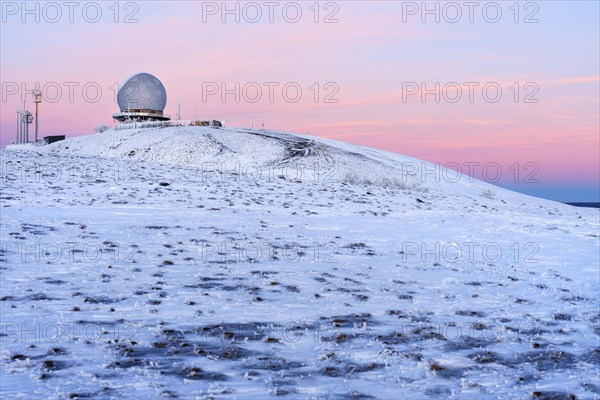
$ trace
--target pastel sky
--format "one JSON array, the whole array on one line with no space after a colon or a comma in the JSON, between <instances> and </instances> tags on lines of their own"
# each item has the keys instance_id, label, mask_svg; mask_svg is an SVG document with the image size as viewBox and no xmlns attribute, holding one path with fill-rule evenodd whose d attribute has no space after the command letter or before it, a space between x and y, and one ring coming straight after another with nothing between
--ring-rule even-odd
<instances>
[{"instance_id":1,"label":"pastel sky","mask_svg":"<svg viewBox=\"0 0 600 400\"><path fill-rule=\"evenodd\" d=\"M17 108L21 106L21 87L32 90L38 81L46 97L40 108L41 135L62 134L73 136L92 133L95 124L113 124L111 114L118 111L115 99L115 84L133 72L146 71L160 78L169 93L165 112L175 117L180 98L183 119L204 118L227 120L230 126L264 126L268 128L321 136L401 153L430 161L461 166L476 162L475 175L480 179L483 166L497 163L503 172L499 185L529 194L561 201L600 201L600 84L599 1L588 1L484 2L471 10L461 2L426 2L429 10L438 9L439 23L435 14L422 14L422 2L379 1L295 2L274 2L272 23L266 2L227 2L231 14L224 14L222 1L120 2L118 16L112 2L97 2L102 13L95 24L96 9L92 2L79 1L69 22L69 8L59 1L60 15L44 2L27 3L31 13L24 15L21 2L2 2L0 70L2 85L0 146L5 147L15 136ZM240 102L231 93L222 99L221 85L235 92L236 82L240 84ZM257 93L251 82L256 82L263 92L260 101L252 102ZM271 103L266 82L276 82ZM298 102L285 101L297 95L294 86L303 90ZM220 91L212 96L206 89L215 83ZM298 22L292 24L297 8L303 12ZM495 86L503 90L495 103ZM453 103L459 86L463 97ZM469 98L469 85L474 88L472 103ZM415 88L430 90L423 97ZM26 98L29 110L34 107L30 97ZM137 22L124 23L129 14Z\"/></svg>"}]
</instances>

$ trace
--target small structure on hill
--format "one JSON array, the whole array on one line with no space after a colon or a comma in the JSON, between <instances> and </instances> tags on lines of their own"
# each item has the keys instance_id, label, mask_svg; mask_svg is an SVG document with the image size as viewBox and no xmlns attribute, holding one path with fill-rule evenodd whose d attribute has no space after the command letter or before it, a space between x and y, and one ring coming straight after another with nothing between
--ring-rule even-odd
<instances>
[{"instance_id":1,"label":"small structure on hill","mask_svg":"<svg viewBox=\"0 0 600 400\"><path fill-rule=\"evenodd\" d=\"M195 121L191 121L190 126L213 126L222 127L222 125L221 121L214 120L210 121L209 121L193 120Z\"/></svg>"},{"instance_id":2,"label":"small structure on hill","mask_svg":"<svg viewBox=\"0 0 600 400\"><path fill-rule=\"evenodd\" d=\"M43 137L44 144L50 144L59 141L65 140L65 135L54 135L50 136L47 136Z\"/></svg>"}]
</instances>

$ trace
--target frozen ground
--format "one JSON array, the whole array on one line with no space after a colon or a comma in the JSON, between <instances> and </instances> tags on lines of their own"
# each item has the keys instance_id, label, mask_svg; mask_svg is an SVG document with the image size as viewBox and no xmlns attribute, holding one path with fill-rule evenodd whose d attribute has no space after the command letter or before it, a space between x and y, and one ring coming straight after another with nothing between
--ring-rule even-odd
<instances>
[{"instance_id":1,"label":"frozen ground","mask_svg":"<svg viewBox=\"0 0 600 400\"><path fill-rule=\"evenodd\" d=\"M2 152L0 334L1 398L190 398L421 399L432 398L600 399L599 292L599 210L577 208L521 195L443 171L426 174L434 166L403 156L311 137L269 131L201 128L171 128L106 132L42 147L14 146Z\"/></svg>"}]
</instances>

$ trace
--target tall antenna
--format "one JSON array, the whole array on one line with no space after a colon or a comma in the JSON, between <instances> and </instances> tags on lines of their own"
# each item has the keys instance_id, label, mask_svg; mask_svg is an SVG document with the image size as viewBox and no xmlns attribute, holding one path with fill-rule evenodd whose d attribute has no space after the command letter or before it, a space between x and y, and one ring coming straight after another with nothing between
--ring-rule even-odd
<instances>
[{"instance_id":1,"label":"tall antenna","mask_svg":"<svg viewBox=\"0 0 600 400\"><path fill-rule=\"evenodd\" d=\"M179 122L181 119L181 98L179 98L178 103L178 109L177 116Z\"/></svg>"},{"instance_id":2,"label":"tall antenna","mask_svg":"<svg viewBox=\"0 0 600 400\"><path fill-rule=\"evenodd\" d=\"M28 143L29 141L28 125L33 122L33 114L26 110L22 109L17 111L17 134L16 143L21 144Z\"/></svg>"},{"instance_id":3,"label":"tall antenna","mask_svg":"<svg viewBox=\"0 0 600 400\"><path fill-rule=\"evenodd\" d=\"M20 110L18 109L16 110L17 116L17 125L15 143L17 143L17 145L20 141L20 121L21 123Z\"/></svg>"},{"instance_id":4,"label":"tall antenna","mask_svg":"<svg viewBox=\"0 0 600 400\"><path fill-rule=\"evenodd\" d=\"M33 143L38 143L39 139L38 138L39 127L38 108L39 103L42 101L41 92L39 89L37 89L33 91L35 107L35 142Z\"/></svg>"},{"instance_id":5,"label":"tall antenna","mask_svg":"<svg viewBox=\"0 0 600 400\"><path fill-rule=\"evenodd\" d=\"M28 133L27 116L26 116L28 112L26 102L26 95L25 98L23 102L23 110L21 114L22 124L22 138L21 143L27 143L28 141Z\"/></svg>"}]
</instances>

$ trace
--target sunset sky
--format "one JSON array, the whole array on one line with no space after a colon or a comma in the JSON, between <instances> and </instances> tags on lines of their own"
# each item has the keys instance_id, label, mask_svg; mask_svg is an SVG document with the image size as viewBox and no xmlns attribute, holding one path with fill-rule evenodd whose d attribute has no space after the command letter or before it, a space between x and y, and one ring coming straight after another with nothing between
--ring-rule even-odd
<instances>
[{"instance_id":1,"label":"sunset sky","mask_svg":"<svg viewBox=\"0 0 600 400\"><path fill-rule=\"evenodd\" d=\"M40 135L63 134L74 136L92 133L95 124L114 124L110 115L118 110L115 100L116 84L132 73L142 71L158 76L169 93L165 112L175 118L180 98L183 119L208 118L228 121L229 126L261 127L315 135L392 151L443 164L464 165L477 162L474 174L480 179L484 165L501 165L502 177L498 184L518 191L561 201L600 201L600 108L599 1L492 2L480 2L472 11L461 2L427 2L432 14L423 14L423 3L394 1L274 2L227 2L230 14L223 13L224 2L120 2L117 16L113 2L98 2L101 16L93 2L79 2L71 14L62 1L51 7L44 2L29 2L30 13L25 15L20 2L2 2L1 55L2 106L1 113L1 147L8 145L15 136L17 107L21 107L21 88L33 89L38 81L45 97L40 107ZM262 98L254 103L257 85L262 91ZM229 94L222 98L221 88L229 88ZM30 95L26 107L34 109ZM235 101L236 82L240 99ZM429 92L419 93L421 85ZM463 95L457 100L457 87ZM219 93L206 92L217 87Z\"/></svg>"}]
</instances>

